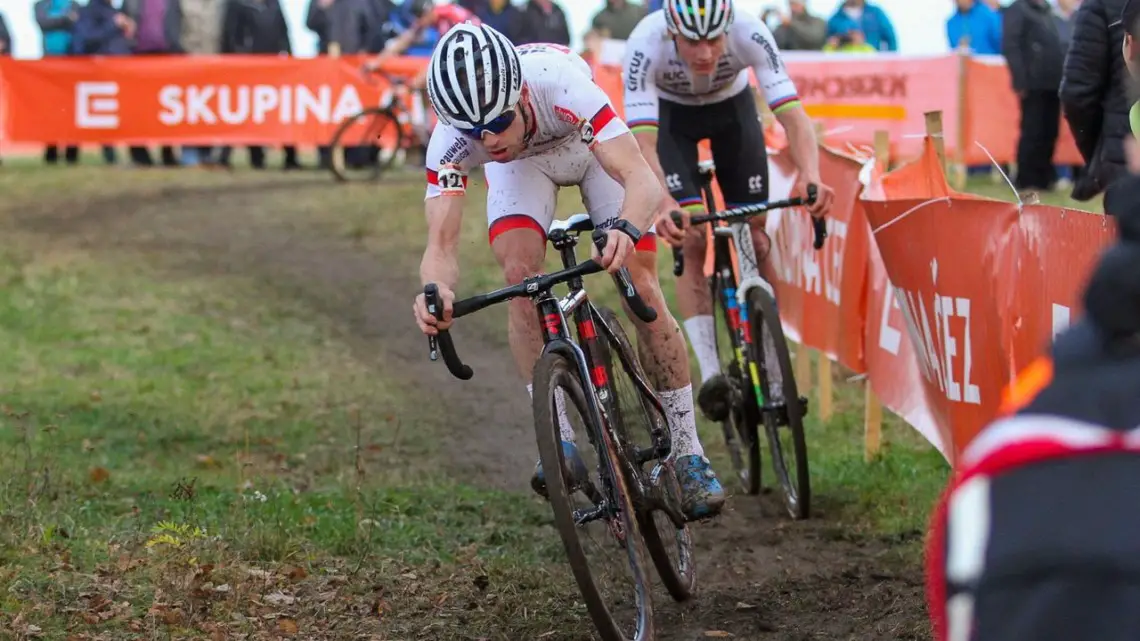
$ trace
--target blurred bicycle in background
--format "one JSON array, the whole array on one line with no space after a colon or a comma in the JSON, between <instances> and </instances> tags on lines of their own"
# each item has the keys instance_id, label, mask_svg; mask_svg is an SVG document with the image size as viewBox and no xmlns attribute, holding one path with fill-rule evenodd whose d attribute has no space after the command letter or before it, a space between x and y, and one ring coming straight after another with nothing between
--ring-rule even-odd
<instances>
[{"instance_id":1,"label":"blurred bicycle in background","mask_svg":"<svg viewBox=\"0 0 1140 641\"><path fill-rule=\"evenodd\" d=\"M387 84L376 106L368 107L343 121L334 134L330 144L331 161L330 168L335 178L341 182L364 182L377 180L383 172L407 161L410 151L413 159L424 153L436 121L433 111L429 109L425 89L411 85L411 80L365 67L361 73L371 85Z\"/></svg>"}]
</instances>

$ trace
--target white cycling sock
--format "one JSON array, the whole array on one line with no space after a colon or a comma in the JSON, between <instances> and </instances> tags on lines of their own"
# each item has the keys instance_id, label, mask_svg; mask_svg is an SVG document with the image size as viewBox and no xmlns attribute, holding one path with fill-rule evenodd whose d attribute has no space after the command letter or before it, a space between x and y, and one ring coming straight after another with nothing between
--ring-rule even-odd
<instances>
[{"instance_id":1,"label":"white cycling sock","mask_svg":"<svg viewBox=\"0 0 1140 641\"><path fill-rule=\"evenodd\" d=\"M573 443L575 442L575 433L569 418L566 403L565 395L562 389L556 389L556 407L560 428L561 440ZM533 398L533 384L528 383L526 387L529 395Z\"/></svg>"},{"instance_id":2,"label":"white cycling sock","mask_svg":"<svg viewBox=\"0 0 1140 641\"><path fill-rule=\"evenodd\" d=\"M672 451L674 458L690 455L704 456L704 451L697 432L694 398L691 384L680 389L669 391L658 391L657 393L664 409L672 440Z\"/></svg>"},{"instance_id":3,"label":"white cycling sock","mask_svg":"<svg viewBox=\"0 0 1140 641\"><path fill-rule=\"evenodd\" d=\"M685 320L683 324L690 343L696 356L700 370L701 382L705 382L720 372L720 365L716 345L716 331L715 320L712 315L698 315Z\"/></svg>"}]
</instances>

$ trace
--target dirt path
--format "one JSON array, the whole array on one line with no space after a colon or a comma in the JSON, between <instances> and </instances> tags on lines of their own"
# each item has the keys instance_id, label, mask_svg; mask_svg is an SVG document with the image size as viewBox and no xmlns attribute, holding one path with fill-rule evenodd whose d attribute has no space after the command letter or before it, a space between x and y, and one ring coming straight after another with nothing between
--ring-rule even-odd
<instances>
[{"instance_id":1,"label":"dirt path","mask_svg":"<svg viewBox=\"0 0 1140 641\"><path fill-rule=\"evenodd\" d=\"M271 181L218 190L167 190L141 202L95 201L65 216L56 208L28 212L21 219L23 228L96 249L127 249L160 252L162 263L187 272L253 277L281 296L300 300L335 322L363 360L382 370L395 369L418 390L445 389L447 412L456 418L456 440L441 450L450 455L449 469L464 481L523 492L536 455L528 407L503 338L501 314L489 313L457 332L463 356L477 371L475 379L459 385L440 364L427 361L425 343L409 334L409 304L418 286L413 279L415 265L396 257L397 266L385 265L348 239L331 238L253 213L265 189L284 190L286 183ZM700 595L691 603L675 604L662 592L655 602L660 640L704 639L709 631L729 631L735 639L792 640L823 639L928 639L919 568L902 564L892 552L895 543L870 539L847 540L824 512L805 524L785 521L771 501L742 496L730 499L728 512L714 523L695 527ZM308 190L303 197L319 201L321 189L332 189L322 177L314 182L294 181L289 189ZM460 424L477 427L478 437L460 432Z\"/></svg>"}]
</instances>

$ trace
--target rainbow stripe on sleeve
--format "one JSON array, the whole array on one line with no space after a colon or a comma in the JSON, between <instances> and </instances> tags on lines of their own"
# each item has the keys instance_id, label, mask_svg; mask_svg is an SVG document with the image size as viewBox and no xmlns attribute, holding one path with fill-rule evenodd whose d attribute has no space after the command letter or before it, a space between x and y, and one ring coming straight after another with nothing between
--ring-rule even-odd
<instances>
[{"instance_id":1,"label":"rainbow stripe on sleeve","mask_svg":"<svg viewBox=\"0 0 1140 641\"><path fill-rule=\"evenodd\" d=\"M658 121L655 119L650 119L644 118L642 119L631 120L627 123L629 128L633 133L646 132L652 132L658 130Z\"/></svg>"},{"instance_id":2,"label":"rainbow stripe on sleeve","mask_svg":"<svg viewBox=\"0 0 1140 641\"><path fill-rule=\"evenodd\" d=\"M801 101L797 94L794 94L769 102L769 107L774 114L778 114L782 112L795 107L801 105Z\"/></svg>"}]
</instances>

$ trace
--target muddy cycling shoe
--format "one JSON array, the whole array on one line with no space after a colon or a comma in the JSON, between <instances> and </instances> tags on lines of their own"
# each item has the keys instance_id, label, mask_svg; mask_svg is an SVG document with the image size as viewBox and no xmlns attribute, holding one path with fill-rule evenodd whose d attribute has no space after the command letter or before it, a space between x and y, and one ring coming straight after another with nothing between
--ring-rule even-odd
<instances>
[{"instance_id":1,"label":"muddy cycling shoe","mask_svg":"<svg viewBox=\"0 0 1140 641\"><path fill-rule=\"evenodd\" d=\"M567 441L561 441L564 464L569 475L564 474L568 489L568 494L576 491L584 480L588 478L588 472L575 444ZM542 462L540 458L531 481L531 487L539 496L547 497L547 491Z\"/></svg>"},{"instance_id":2,"label":"muddy cycling shoe","mask_svg":"<svg viewBox=\"0 0 1140 641\"><path fill-rule=\"evenodd\" d=\"M722 373L718 373L703 383L698 393L697 402L699 407L706 418L714 422L722 422L729 417L732 407L732 385L729 379Z\"/></svg>"},{"instance_id":3,"label":"muddy cycling shoe","mask_svg":"<svg viewBox=\"0 0 1140 641\"><path fill-rule=\"evenodd\" d=\"M707 458L697 455L680 456L674 464L676 476L681 487L682 499L682 511L689 520L703 519L715 516L720 512L725 500L724 490Z\"/></svg>"}]
</instances>

